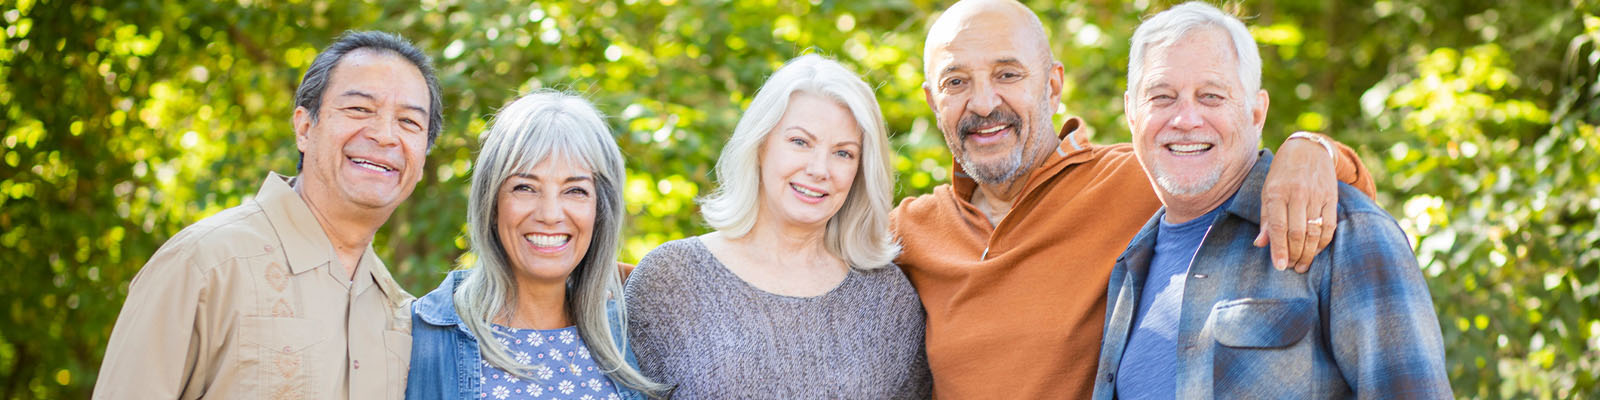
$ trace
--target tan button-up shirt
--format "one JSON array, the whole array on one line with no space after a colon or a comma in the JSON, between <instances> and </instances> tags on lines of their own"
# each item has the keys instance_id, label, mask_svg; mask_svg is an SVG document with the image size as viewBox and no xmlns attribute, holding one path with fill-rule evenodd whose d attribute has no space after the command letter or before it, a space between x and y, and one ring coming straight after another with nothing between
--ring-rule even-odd
<instances>
[{"instance_id":1,"label":"tan button-up shirt","mask_svg":"<svg viewBox=\"0 0 1600 400\"><path fill-rule=\"evenodd\" d=\"M346 273L325 233L302 198L291 187L295 180L273 173L266 180L255 198L184 228L160 248L131 282L128 296L111 335L95 389L95 399L219 398L236 399L402 399L410 352L410 301L414 298L399 287L369 245L352 278Z\"/></svg>"}]
</instances>

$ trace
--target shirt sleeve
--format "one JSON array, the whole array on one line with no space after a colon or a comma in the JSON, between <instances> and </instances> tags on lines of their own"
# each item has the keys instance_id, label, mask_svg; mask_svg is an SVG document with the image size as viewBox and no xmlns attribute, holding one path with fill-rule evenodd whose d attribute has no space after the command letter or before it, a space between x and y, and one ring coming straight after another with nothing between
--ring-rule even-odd
<instances>
[{"instance_id":1,"label":"shirt sleeve","mask_svg":"<svg viewBox=\"0 0 1600 400\"><path fill-rule=\"evenodd\" d=\"M1451 398L1452 394L1446 371L1441 333L1426 282L1406 239L1391 217L1369 211L1353 213L1340 224L1333 262L1335 266L1329 269L1331 289L1327 291L1330 304L1328 329L1335 359L1343 376L1359 398Z\"/></svg>"},{"instance_id":2,"label":"shirt sleeve","mask_svg":"<svg viewBox=\"0 0 1600 400\"><path fill-rule=\"evenodd\" d=\"M1368 169L1362 162L1358 153L1348 146L1324 135L1325 139L1336 146L1338 157L1335 161L1336 176L1338 180L1358 189L1370 199L1376 200L1376 194L1375 183Z\"/></svg>"},{"instance_id":3,"label":"shirt sleeve","mask_svg":"<svg viewBox=\"0 0 1600 400\"><path fill-rule=\"evenodd\" d=\"M200 355L203 343L199 332L204 330L198 311L206 295L206 278L194 262L192 246L177 246L158 251L130 283L128 296L114 326L94 390L93 399L193 399L204 394L204 386L191 383L196 371L205 371L211 369Z\"/></svg>"}]
</instances>

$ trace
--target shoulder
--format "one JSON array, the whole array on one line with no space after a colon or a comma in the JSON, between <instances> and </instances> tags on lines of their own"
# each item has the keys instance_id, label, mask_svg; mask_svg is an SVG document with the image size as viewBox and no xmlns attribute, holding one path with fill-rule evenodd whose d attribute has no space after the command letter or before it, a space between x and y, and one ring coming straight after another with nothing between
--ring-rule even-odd
<instances>
[{"instance_id":1,"label":"shoulder","mask_svg":"<svg viewBox=\"0 0 1600 400\"><path fill-rule=\"evenodd\" d=\"M1349 185L1339 182L1338 223L1330 248L1335 256L1337 264L1403 264L1414 268L1416 261L1409 239L1399 225L1395 218L1360 191ZM1335 270L1353 272L1360 269L1341 266Z\"/></svg>"},{"instance_id":2,"label":"shoulder","mask_svg":"<svg viewBox=\"0 0 1600 400\"><path fill-rule=\"evenodd\" d=\"M210 216L182 229L161 246L148 262L144 269L160 269L181 268L197 273L212 272L222 266L231 264L238 259L259 257L271 254L279 245L275 232L259 206L251 199L242 204Z\"/></svg>"},{"instance_id":3,"label":"shoulder","mask_svg":"<svg viewBox=\"0 0 1600 400\"><path fill-rule=\"evenodd\" d=\"M1095 145L1092 149L1092 158L1082 163L1078 168L1096 171L1093 175L1101 180L1105 180L1114 183L1126 184L1130 181L1142 185L1147 185L1147 178L1142 166L1139 162L1134 147L1129 143L1117 143L1106 145Z\"/></svg>"},{"instance_id":4,"label":"shoulder","mask_svg":"<svg viewBox=\"0 0 1600 400\"><path fill-rule=\"evenodd\" d=\"M860 275L870 297L896 301L907 300L920 306L920 301L915 289L901 268L893 264L870 270L852 270Z\"/></svg>"},{"instance_id":5,"label":"shoulder","mask_svg":"<svg viewBox=\"0 0 1600 400\"><path fill-rule=\"evenodd\" d=\"M907 197L901 200L900 204L892 210L890 216L892 225L918 222L940 213L951 213L957 209L950 204L954 198L953 187L948 183L937 185L930 193Z\"/></svg>"},{"instance_id":6,"label":"shoulder","mask_svg":"<svg viewBox=\"0 0 1600 400\"><path fill-rule=\"evenodd\" d=\"M440 285L412 303L413 314L428 325L449 326L460 323L460 319L454 306L454 291L468 275L472 270L456 270L448 273L441 281ZM414 330L420 330L426 327L414 325Z\"/></svg>"},{"instance_id":7,"label":"shoulder","mask_svg":"<svg viewBox=\"0 0 1600 400\"><path fill-rule=\"evenodd\" d=\"M1409 248L1404 235L1394 217L1359 190L1340 181L1338 207L1339 228L1335 231L1335 237L1362 242L1389 241L1397 238L1401 240L1399 244Z\"/></svg>"},{"instance_id":8,"label":"shoulder","mask_svg":"<svg viewBox=\"0 0 1600 400\"><path fill-rule=\"evenodd\" d=\"M714 261L713 257L698 238L685 238L664 243L645 255L634 269L625 285L625 291L630 299L639 294L651 293L664 289L681 287L692 282L692 277L700 265Z\"/></svg>"}]
</instances>

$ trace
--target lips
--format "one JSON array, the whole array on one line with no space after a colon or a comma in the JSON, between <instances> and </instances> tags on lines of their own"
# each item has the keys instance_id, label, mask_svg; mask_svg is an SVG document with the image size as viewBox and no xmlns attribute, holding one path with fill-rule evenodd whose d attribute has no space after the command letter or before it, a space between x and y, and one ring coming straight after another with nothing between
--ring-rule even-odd
<instances>
[{"instance_id":1,"label":"lips","mask_svg":"<svg viewBox=\"0 0 1600 400\"><path fill-rule=\"evenodd\" d=\"M830 194L820 189L794 183L790 183L789 186L799 199L808 203L816 203L821 201Z\"/></svg>"}]
</instances>

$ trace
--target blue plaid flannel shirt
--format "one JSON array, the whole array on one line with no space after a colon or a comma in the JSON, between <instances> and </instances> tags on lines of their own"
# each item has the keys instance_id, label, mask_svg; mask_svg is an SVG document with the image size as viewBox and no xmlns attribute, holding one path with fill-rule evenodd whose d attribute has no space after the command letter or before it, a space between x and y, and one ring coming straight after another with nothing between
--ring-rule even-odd
<instances>
[{"instance_id":1,"label":"blue plaid flannel shirt","mask_svg":"<svg viewBox=\"0 0 1600 400\"><path fill-rule=\"evenodd\" d=\"M1273 155L1264 149L1227 211L1218 215L1187 272L1178 335L1177 397L1185 399L1236 398L1287 399L1350 398L1451 398L1440 328L1428 289L1408 240L1390 215L1357 190L1341 182L1337 211L1338 223L1332 243L1314 258L1308 274L1273 269L1269 249L1253 246L1260 222L1261 192ZM1116 376L1155 245L1155 233L1164 214L1163 208L1140 231L1117 261L1109 281L1106 321L1093 398L1113 399Z\"/></svg>"}]
</instances>

